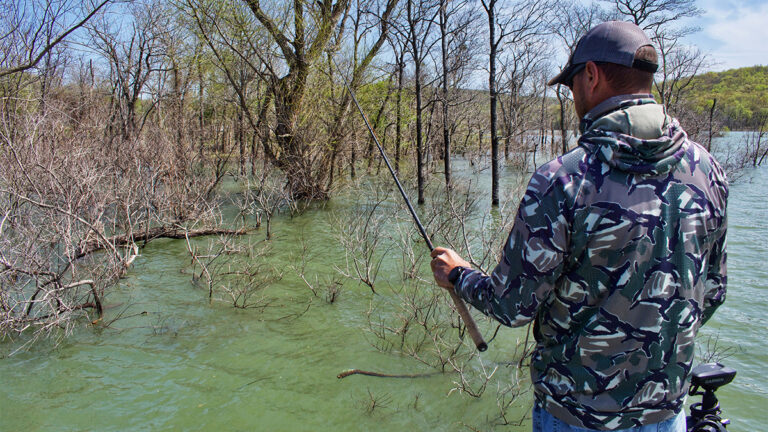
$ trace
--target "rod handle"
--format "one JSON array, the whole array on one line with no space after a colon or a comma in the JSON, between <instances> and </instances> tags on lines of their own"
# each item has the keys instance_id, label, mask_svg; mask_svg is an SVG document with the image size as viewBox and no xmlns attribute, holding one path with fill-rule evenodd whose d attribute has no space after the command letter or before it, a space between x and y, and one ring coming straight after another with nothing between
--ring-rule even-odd
<instances>
[{"instance_id":1,"label":"rod handle","mask_svg":"<svg viewBox=\"0 0 768 432\"><path fill-rule=\"evenodd\" d=\"M487 350L488 346L479 330L466 305L460 297L450 288L448 291L461 318L465 325L468 332L478 351L483 352Z\"/></svg>"}]
</instances>

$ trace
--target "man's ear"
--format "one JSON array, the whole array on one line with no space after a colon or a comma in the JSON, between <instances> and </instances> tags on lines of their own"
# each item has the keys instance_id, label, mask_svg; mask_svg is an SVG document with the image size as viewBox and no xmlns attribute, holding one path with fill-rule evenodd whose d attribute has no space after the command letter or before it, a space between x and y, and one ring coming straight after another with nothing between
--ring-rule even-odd
<instances>
[{"instance_id":1,"label":"man's ear","mask_svg":"<svg viewBox=\"0 0 768 432\"><path fill-rule=\"evenodd\" d=\"M585 76L585 86L590 96L596 93L600 84L603 79L602 73L596 64L592 61L587 61L584 72Z\"/></svg>"}]
</instances>

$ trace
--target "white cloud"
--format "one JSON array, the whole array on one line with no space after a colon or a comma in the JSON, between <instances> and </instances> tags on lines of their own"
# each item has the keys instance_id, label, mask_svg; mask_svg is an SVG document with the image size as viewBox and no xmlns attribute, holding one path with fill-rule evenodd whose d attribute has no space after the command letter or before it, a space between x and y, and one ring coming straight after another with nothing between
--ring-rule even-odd
<instances>
[{"instance_id":1,"label":"white cloud","mask_svg":"<svg viewBox=\"0 0 768 432\"><path fill-rule=\"evenodd\" d=\"M692 41L702 49L711 53L714 60L719 63L714 69L721 70L756 65L768 65L768 2L763 1L743 2L710 1L702 1L701 6L706 12L703 18L696 24L702 26L702 32L692 37Z\"/></svg>"}]
</instances>

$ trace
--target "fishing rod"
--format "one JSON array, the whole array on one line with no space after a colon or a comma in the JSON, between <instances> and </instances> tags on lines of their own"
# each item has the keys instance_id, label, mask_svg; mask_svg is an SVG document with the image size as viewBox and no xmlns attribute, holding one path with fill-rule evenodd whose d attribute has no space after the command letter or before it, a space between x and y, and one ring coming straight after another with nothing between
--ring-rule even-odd
<instances>
[{"instance_id":1,"label":"fishing rod","mask_svg":"<svg viewBox=\"0 0 768 432\"><path fill-rule=\"evenodd\" d=\"M331 56L333 62L343 79L345 86L353 100L367 127L380 153L394 180L421 235L431 253L434 247L420 220L411 203L387 157L378 139L358 101L347 80L333 57ZM461 298L451 288L448 291L454 303L456 309L464 323L471 338L479 351L482 352L487 349L487 344L484 340L475 322Z\"/></svg>"}]
</instances>

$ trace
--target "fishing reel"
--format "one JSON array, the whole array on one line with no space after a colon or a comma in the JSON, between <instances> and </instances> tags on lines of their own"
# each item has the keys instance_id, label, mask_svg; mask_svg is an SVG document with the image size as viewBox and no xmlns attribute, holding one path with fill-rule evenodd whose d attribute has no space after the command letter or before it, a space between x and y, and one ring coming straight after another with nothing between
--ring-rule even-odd
<instances>
[{"instance_id":1,"label":"fishing reel","mask_svg":"<svg viewBox=\"0 0 768 432\"><path fill-rule=\"evenodd\" d=\"M730 420L721 418L721 409L715 392L718 388L731 382L736 375L736 371L719 363L706 363L695 367L692 372L691 387L689 391L689 396L702 395L702 402L693 403L690 407L691 415L686 418L687 424L687 432L725 432Z\"/></svg>"}]
</instances>

